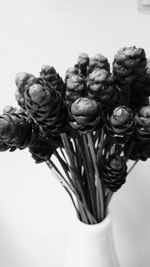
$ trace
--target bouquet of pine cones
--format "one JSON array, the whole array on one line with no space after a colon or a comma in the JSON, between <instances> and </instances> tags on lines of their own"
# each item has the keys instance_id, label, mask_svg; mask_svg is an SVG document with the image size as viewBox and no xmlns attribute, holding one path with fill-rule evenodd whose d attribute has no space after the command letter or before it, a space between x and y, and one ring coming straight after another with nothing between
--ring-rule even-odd
<instances>
[{"instance_id":1,"label":"bouquet of pine cones","mask_svg":"<svg viewBox=\"0 0 150 267\"><path fill-rule=\"evenodd\" d=\"M79 219L85 223L90 224L95 224L103 220L107 213L108 206L112 196L125 182L128 174L139 160L146 161L150 156L150 105L149 101L150 91L150 64L146 56L144 49L134 47L124 47L117 52L111 66L105 56L98 54L91 58L85 53L80 54L75 65L67 69L63 80L53 66L43 65L37 78L31 74L24 72L17 73L15 80L16 86L16 92L15 96L17 101L18 107L6 106L0 118L0 151L14 151L17 149L28 149L36 163L40 163L45 162L69 195L71 199ZM129 169L128 162L130 160L134 162Z\"/></svg>"}]
</instances>

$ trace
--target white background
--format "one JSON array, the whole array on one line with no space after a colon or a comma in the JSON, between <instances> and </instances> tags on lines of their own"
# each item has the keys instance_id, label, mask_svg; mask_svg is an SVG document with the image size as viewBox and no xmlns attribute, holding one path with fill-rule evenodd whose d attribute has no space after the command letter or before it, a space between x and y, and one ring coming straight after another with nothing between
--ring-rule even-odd
<instances>
[{"instance_id":1,"label":"white background","mask_svg":"<svg viewBox=\"0 0 150 267\"><path fill-rule=\"evenodd\" d=\"M53 65L63 78L67 68L73 66L80 52L85 52L92 56L97 53L102 53L112 62L115 54L121 47L134 45L144 48L148 57L150 57L150 15L139 14L137 0L94 0L90 1L82 0L53 0L30 0L22 1L0 0L0 111L7 104L16 105L14 94L16 90L14 80L17 72L24 71L38 75L42 64ZM69 198L61 187L51 174L48 168L44 163L40 165L35 164L27 150L12 153L4 152L0 154L0 267L61 267L63 262L69 227L74 211ZM127 182L113 198L111 207L114 223L114 238L119 259L122 267L150 267L150 161L140 163L128 178Z\"/></svg>"}]
</instances>

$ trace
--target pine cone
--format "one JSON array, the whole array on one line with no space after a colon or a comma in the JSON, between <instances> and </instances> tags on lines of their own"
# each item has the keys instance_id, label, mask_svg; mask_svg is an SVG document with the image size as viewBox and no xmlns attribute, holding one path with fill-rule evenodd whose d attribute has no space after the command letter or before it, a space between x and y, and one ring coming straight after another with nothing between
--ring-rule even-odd
<instances>
[{"instance_id":1,"label":"pine cone","mask_svg":"<svg viewBox=\"0 0 150 267\"><path fill-rule=\"evenodd\" d=\"M120 155L111 155L107 158L109 159L104 159L101 172L102 182L106 188L110 189L111 191L115 192L125 183L127 174L127 166L124 158L119 156Z\"/></svg>"},{"instance_id":2,"label":"pine cone","mask_svg":"<svg viewBox=\"0 0 150 267\"><path fill-rule=\"evenodd\" d=\"M124 106L118 106L120 107L116 107L110 115L108 113L106 124L106 129L109 135L115 138L116 142L120 143L121 142L125 143L128 139L128 138L133 132L134 126L135 126L132 112L128 107Z\"/></svg>"},{"instance_id":3,"label":"pine cone","mask_svg":"<svg viewBox=\"0 0 150 267\"><path fill-rule=\"evenodd\" d=\"M17 101L19 106L24 109L25 109L25 105L24 94L27 88L28 88L36 82L36 77L34 75L24 72L20 72L16 74L15 81L17 88L15 95Z\"/></svg>"},{"instance_id":4,"label":"pine cone","mask_svg":"<svg viewBox=\"0 0 150 267\"><path fill-rule=\"evenodd\" d=\"M70 126L84 133L91 131L98 128L99 127L101 127L102 121L102 115L100 107L94 100L87 98L84 97L82 98L83 97L76 99L72 104L69 111L70 111Z\"/></svg>"},{"instance_id":5,"label":"pine cone","mask_svg":"<svg viewBox=\"0 0 150 267\"><path fill-rule=\"evenodd\" d=\"M144 140L142 141L150 140L150 105L146 106L143 106L135 116L135 121L136 125L135 130L135 139L138 140Z\"/></svg>"},{"instance_id":6,"label":"pine cone","mask_svg":"<svg viewBox=\"0 0 150 267\"><path fill-rule=\"evenodd\" d=\"M6 113L0 116L0 142L4 144L4 147L8 146L11 150L12 151L18 148L23 149L31 145L37 138L39 132L39 128L38 127L32 118L28 117L25 113L21 112L15 113L17 112L12 112L10 113Z\"/></svg>"},{"instance_id":7,"label":"pine cone","mask_svg":"<svg viewBox=\"0 0 150 267\"><path fill-rule=\"evenodd\" d=\"M145 51L141 48L137 48L135 46L131 47L125 47L119 50L115 56L113 64L113 73L116 81L121 91L124 103L129 103L129 91L134 82L134 87L138 86L137 85L137 84L142 82L145 76L146 72L146 60Z\"/></svg>"},{"instance_id":8,"label":"pine cone","mask_svg":"<svg viewBox=\"0 0 150 267\"><path fill-rule=\"evenodd\" d=\"M43 65L40 72L40 77L50 83L51 85L54 89L55 90L60 93L60 94L64 99L65 91L65 85L62 78L60 76L56 71L54 67L47 65Z\"/></svg>"},{"instance_id":9,"label":"pine cone","mask_svg":"<svg viewBox=\"0 0 150 267\"><path fill-rule=\"evenodd\" d=\"M145 106L149 104L150 88L150 80L149 67L148 61L146 66L147 67L143 66L143 75L140 75L136 77L135 81L133 81L130 91L130 100L129 104L134 113L137 113L139 109L143 106Z\"/></svg>"},{"instance_id":10,"label":"pine cone","mask_svg":"<svg viewBox=\"0 0 150 267\"><path fill-rule=\"evenodd\" d=\"M87 84L88 96L94 99L98 102L100 102L103 106L103 108L109 108L115 106L119 98L118 95L119 93L116 87L115 88L114 80L111 74L107 71L103 69L99 70L97 69L92 72L89 75L87 79Z\"/></svg>"},{"instance_id":11,"label":"pine cone","mask_svg":"<svg viewBox=\"0 0 150 267\"><path fill-rule=\"evenodd\" d=\"M89 65L87 67L87 73L91 73L92 72L96 69L101 70L99 69L104 69L109 72L110 70L110 66L108 61L106 57L98 53L98 55L97 53L94 57L90 58L89 63Z\"/></svg>"},{"instance_id":12,"label":"pine cone","mask_svg":"<svg viewBox=\"0 0 150 267\"><path fill-rule=\"evenodd\" d=\"M64 102L59 93L54 90L49 83L41 79L41 81L39 78L38 82L29 88L28 89L25 94L25 99L27 112L34 118L41 127L44 136L47 137L54 135L58 135L62 133L66 130L67 124L67 110Z\"/></svg>"},{"instance_id":13,"label":"pine cone","mask_svg":"<svg viewBox=\"0 0 150 267\"><path fill-rule=\"evenodd\" d=\"M44 138L40 136L39 136L37 140L29 147L29 152L31 153L32 157L35 161L35 163L41 163L45 161L49 160L52 155L57 147L56 142L51 138Z\"/></svg>"},{"instance_id":14,"label":"pine cone","mask_svg":"<svg viewBox=\"0 0 150 267\"><path fill-rule=\"evenodd\" d=\"M70 78L68 78L66 85L66 90L65 99L67 107L69 105L77 99L77 98L82 97L86 94L86 89L85 80L81 77L83 76L73 74Z\"/></svg>"}]
</instances>

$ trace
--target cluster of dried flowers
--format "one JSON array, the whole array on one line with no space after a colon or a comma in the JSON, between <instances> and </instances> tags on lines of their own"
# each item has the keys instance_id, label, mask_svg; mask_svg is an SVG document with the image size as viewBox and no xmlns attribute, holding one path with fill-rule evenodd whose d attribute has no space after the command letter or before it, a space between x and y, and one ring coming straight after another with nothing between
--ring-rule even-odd
<instances>
[{"instance_id":1,"label":"cluster of dried flowers","mask_svg":"<svg viewBox=\"0 0 150 267\"><path fill-rule=\"evenodd\" d=\"M33 157L37 163L46 162L54 172L61 183L69 194L76 210L78 216L83 222L92 224L103 220L106 215L109 202L113 192L117 191L125 182L128 174L138 160L147 160L150 156L150 106L149 102L150 90L150 65L145 53L144 49L133 46L120 49L115 56L111 68L107 58L100 54L97 54L91 58L85 53L80 54L76 64L67 70L65 76L64 81L52 66L43 65L38 77L25 72L18 73L15 80L16 86L16 99L19 106L17 109L10 106L5 107L3 113L0 117L0 151L2 151L28 148ZM129 169L127 164L130 159L134 161L133 166ZM54 157L56 158L61 166L62 172L55 162Z\"/></svg>"}]
</instances>

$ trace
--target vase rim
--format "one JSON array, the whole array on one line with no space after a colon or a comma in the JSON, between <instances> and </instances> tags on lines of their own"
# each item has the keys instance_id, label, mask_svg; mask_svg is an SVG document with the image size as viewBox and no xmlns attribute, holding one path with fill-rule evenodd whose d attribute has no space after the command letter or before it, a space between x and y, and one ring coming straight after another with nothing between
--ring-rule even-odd
<instances>
[{"instance_id":1,"label":"vase rim","mask_svg":"<svg viewBox=\"0 0 150 267\"><path fill-rule=\"evenodd\" d=\"M76 217L76 220L75 218L74 222L77 227L83 228L84 231L88 230L87 231L93 230L92 231L95 229L95 231L102 231L108 227L110 226L111 222L111 216L110 212L108 212L105 218L101 221L97 223L93 224L87 224L81 221Z\"/></svg>"}]
</instances>

